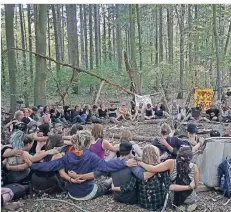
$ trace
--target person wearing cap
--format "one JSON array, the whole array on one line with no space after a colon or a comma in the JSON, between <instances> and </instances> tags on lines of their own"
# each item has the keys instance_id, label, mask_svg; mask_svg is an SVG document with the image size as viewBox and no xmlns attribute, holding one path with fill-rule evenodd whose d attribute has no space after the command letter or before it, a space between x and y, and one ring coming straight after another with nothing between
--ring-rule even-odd
<instances>
[{"instance_id":1,"label":"person wearing cap","mask_svg":"<svg viewBox=\"0 0 231 212\"><path fill-rule=\"evenodd\" d=\"M35 106L34 106L30 109L32 109L32 114L30 116L33 120L38 121L39 121L39 117L37 113L38 112L38 108Z\"/></svg>"},{"instance_id":2,"label":"person wearing cap","mask_svg":"<svg viewBox=\"0 0 231 212\"><path fill-rule=\"evenodd\" d=\"M190 123L189 125L188 123L187 130L188 141L189 143L192 148L192 152L196 152L203 144L204 142L204 138L200 137L197 136L198 130L197 126L194 124Z\"/></svg>"}]
</instances>

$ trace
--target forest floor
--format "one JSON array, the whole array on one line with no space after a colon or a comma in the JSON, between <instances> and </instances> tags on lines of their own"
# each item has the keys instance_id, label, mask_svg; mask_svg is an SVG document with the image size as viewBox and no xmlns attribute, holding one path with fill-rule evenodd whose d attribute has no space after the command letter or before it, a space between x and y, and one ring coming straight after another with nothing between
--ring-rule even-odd
<instances>
[{"instance_id":1,"label":"forest floor","mask_svg":"<svg viewBox=\"0 0 231 212\"><path fill-rule=\"evenodd\" d=\"M51 212L53 211L58 212L65 211L70 212L75 211L79 211L98 212L102 211L108 212L117 211L130 212L134 211L138 212L142 212L147 211L137 206L133 205L127 205L119 203L114 201L111 194L100 197L93 200L85 201L74 201L68 198L67 194L63 193L52 197L44 194L41 198L35 195L34 194L32 198L28 196L28 198L19 201L25 205L16 211L33 212L44 212L48 211ZM197 211L210 212L208 211L221 212L226 212L231 211L231 201L226 205L222 205L229 200L224 197L214 190L206 192L198 192L199 201ZM158 135L159 125L155 124L132 124L129 122L125 122L115 128L115 124L104 125L105 131L105 135L108 140L107 134L108 132L117 134L121 134L120 133L122 129L129 129L133 135L147 136L151 136L153 137ZM136 142L142 147L143 147L150 142ZM76 205L76 207L72 205L72 206L66 203L60 202L57 200L63 200ZM53 201L39 200L42 198L57 199ZM109 140L113 142L118 144L119 140L114 138ZM205 128L211 128L210 125L205 124ZM87 129L91 128L91 125L85 126Z\"/></svg>"}]
</instances>

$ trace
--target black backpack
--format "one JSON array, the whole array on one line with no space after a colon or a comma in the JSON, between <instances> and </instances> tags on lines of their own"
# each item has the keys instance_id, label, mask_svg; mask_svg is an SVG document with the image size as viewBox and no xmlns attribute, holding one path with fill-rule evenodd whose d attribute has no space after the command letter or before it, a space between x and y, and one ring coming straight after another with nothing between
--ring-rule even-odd
<instances>
[{"instance_id":1,"label":"black backpack","mask_svg":"<svg viewBox=\"0 0 231 212\"><path fill-rule=\"evenodd\" d=\"M14 183L6 185L5 184L4 188L8 188L11 189L14 194L13 199L14 200L16 200L22 198L28 194L29 194L29 186L27 185L22 185L17 183Z\"/></svg>"},{"instance_id":2,"label":"black backpack","mask_svg":"<svg viewBox=\"0 0 231 212\"><path fill-rule=\"evenodd\" d=\"M218 170L218 182L220 189L225 197L231 198L231 159L227 160L226 160L219 165Z\"/></svg>"}]
</instances>

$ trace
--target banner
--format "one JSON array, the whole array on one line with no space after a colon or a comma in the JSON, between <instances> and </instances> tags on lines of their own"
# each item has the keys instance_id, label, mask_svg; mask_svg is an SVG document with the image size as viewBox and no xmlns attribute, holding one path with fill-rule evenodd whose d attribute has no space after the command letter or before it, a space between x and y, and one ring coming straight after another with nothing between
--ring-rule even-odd
<instances>
[{"instance_id":1,"label":"banner","mask_svg":"<svg viewBox=\"0 0 231 212\"><path fill-rule=\"evenodd\" d=\"M140 103L143 103L145 107L148 103L152 105L152 103L150 95L138 96L140 95L135 95L135 98L136 106L139 106Z\"/></svg>"},{"instance_id":2,"label":"banner","mask_svg":"<svg viewBox=\"0 0 231 212\"><path fill-rule=\"evenodd\" d=\"M214 93L213 89L200 89L196 88L194 92L194 107L196 107L196 106L201 104L202 106L202 110L206 110L209 109L212 102L213 101L213 97Z\"/></svg>"}]
</instances>

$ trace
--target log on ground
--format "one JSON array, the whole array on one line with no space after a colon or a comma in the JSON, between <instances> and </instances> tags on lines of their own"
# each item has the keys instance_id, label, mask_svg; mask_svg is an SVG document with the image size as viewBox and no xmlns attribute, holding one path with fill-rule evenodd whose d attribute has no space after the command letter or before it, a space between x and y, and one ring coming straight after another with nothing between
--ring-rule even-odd
<instances>
[{"instance_id":1,"label":"log on ground","mask_svg":"<svg viewBox=\"0 0 231 212\"><path fill-rule=\"evenodd\" d=\"M133 136L132 139L134 141L138 141L142 142L143 141L148 142L152 142L154 138L155 137L143 136ZM110 134L112 133L108 134L108 137L118 139L120 139L121 135L119 134Z\"/></svg>"}]
</instances>

